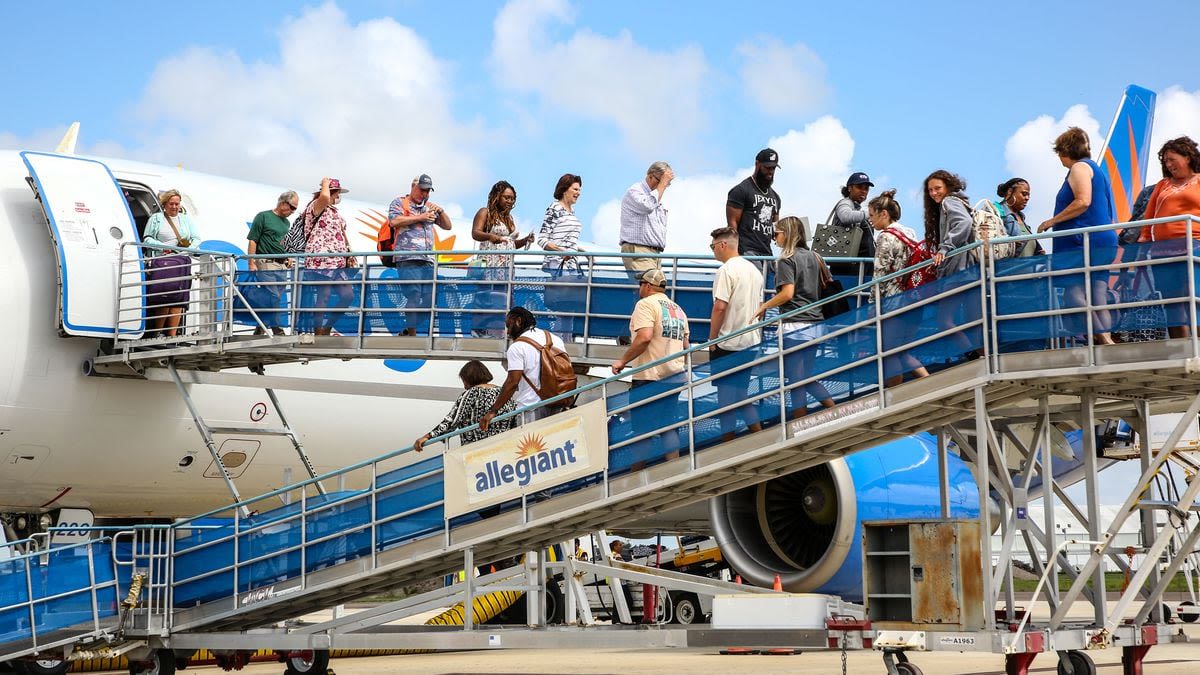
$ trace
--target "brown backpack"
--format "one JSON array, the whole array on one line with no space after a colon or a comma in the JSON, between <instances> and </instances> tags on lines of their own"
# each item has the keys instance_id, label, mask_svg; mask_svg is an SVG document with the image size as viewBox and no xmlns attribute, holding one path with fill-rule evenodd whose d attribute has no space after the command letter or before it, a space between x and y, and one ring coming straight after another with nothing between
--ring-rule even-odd
<instances>
[{"instance_id":1,"label":"brown backpack","mask_svg":"<svg viewBox=\"0 0 1200 675\"><path fill-rule=\"evenodd\" d=\"M569 356L564 350L554 346L551 334L546 330L546 345L541 345L529 338L523 336L517 339L538 348L541 356L540 386L536 386L523 372L522 376L530 387L534 389L543 401L578 388L578 380ZM558 408L569 408L575 404L575 396L555 402L551 407Z\"/></svg>"}]
</instances>

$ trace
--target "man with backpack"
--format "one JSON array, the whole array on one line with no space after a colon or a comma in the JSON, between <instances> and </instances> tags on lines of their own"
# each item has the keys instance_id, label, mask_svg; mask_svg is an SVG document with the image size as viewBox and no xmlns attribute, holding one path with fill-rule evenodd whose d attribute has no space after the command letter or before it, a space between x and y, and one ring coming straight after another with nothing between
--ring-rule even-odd
<instances>
[{"instance_id":1,"label":"man with backpack","mask_svg":"<svg viewBox=\"0 0 1200 675\"><path fill-rule=\"evenodd\" d=\"M480 429L486 432L491 421L511 398L515 398L518 407L523 408L573 390L577 387L577 379L561 338L537 327L536 317L524 307L515 307L506 314L506 329L511 342L506 353L508 375L495 402L479 421ZM569 407L574 403L574 399L565 399L554 404L522 412L521 423L527 424Z\"/></svg>"},{"instance_id":2,"label":"man with backpack","mask_svg":"<svg viewBox=\"0 0 1200 675\"><path fill-rule=\"evenodd\" d=\"M434 190L432 178L424 173L412 180L409 194L393 200L389 206L388 219L379 230L378 250L385 255L380 256L384 266L396 266L400 281L417 282L400 285L400 291L405 300L405 326L402 335L415 335L423 313L415 310L429 308L432 293L433 257L428 255L398 253L405 251L429 251L434 249L433 224L444 230L450 230L452 226L450 218L442 208L430 201L430 193Z\"/></svg>"},{"instance_id":3,"label":"man with backpack","mask_svg":"<svg viewBox=\"0 0 1200 675\"><path fill-rule=\"evenodd\" d=\"M631 343L621 358L612 363L612 373L618 374L627 367L637 367L686 350L689 345L688 318L681 307L665 295L666 279L661 269L649 269L639 276L639 300L634 309L630 322ZM632 377L630 402L649 398L687 383L686 361L683 355L669 361L635 373ZM630 410L634 435L639 436L671 423L685 421L686 408L680 405L678 393ZM678 457L681 445L677 428L659 434L667 460ZM642 442L649 446L641 455L652 453L655 436ZM633 469L644 464L644 460L634 463Z\"/></svg>"}]
</instances>

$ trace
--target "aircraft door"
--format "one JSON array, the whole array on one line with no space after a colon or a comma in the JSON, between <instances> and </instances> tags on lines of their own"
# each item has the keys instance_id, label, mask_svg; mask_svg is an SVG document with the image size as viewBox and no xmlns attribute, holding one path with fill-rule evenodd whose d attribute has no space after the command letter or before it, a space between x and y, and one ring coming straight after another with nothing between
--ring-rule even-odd
<instances>
[{"instance_id":1,"label":"aircraft door","mask_svg":"<svg viewBox=\"0 0 1200 675\"><path fill-rule=\"evenodd\" d=\"M138 241L135 225L127 203L118 184L106 165L97 161L70 156L23 151L21 155L29 171L32 183L45 214L58 257L59 313L60 332L66 335L100 337L114 337L118 318L115 309L119 291L119 277L127 284L141 282L141 260L137 247L126 247L122 261L122 243ZM131 286L123 291L120 312L120 337L139 338L145 328L139 289Z\"/></svg>"}]
</instances>

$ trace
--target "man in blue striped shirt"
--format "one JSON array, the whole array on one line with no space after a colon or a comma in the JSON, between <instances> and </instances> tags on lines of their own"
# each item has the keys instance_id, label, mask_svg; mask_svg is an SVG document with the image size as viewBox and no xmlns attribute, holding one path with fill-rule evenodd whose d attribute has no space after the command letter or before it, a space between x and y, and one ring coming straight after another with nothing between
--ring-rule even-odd
<instances>
[{"instance_id":1,"label":"man in blue striped shirt","mask_svg":"<svg viewBox=\"0 0 1200 675\"><path fill-rule=\"evenodd\" d=\"M657 161L650 166L644 180L634 184L628 189L621 202L620 249L622 253L662 253L665 247L668 211L662 203L663 194L674 178L673 171L667 162ZM622 259L627 270L635 272L661 268L660 258L626 257Z\"/></svg>"}]
</instances>

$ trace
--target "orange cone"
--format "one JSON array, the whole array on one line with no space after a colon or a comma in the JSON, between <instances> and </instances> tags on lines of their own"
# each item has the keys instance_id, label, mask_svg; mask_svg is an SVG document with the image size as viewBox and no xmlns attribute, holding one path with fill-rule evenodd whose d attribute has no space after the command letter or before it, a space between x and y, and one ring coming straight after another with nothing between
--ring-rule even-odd
<instances>
[{"instance_id":1,"label":"orange cone","mask_svg":"<svg viewBox=\"0 0 1200 675\"><path fill-rule=\"evenodd\" d=\"M742 579L740 575L740 574L736 575L735 576L735 584L740 585L742 584Z\"/></svg>"},{"instance_id":2,"label":"orange cone","mask_svg":"<svg viewBox=\"0 0 1200 675\"><path fill-rule=\"evenodd\" d=\"M778 592L782 592L782 587L780 575L776 573L773 585L773 589Z\"/></svg>"}]
</instances>

